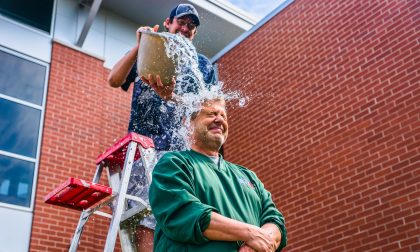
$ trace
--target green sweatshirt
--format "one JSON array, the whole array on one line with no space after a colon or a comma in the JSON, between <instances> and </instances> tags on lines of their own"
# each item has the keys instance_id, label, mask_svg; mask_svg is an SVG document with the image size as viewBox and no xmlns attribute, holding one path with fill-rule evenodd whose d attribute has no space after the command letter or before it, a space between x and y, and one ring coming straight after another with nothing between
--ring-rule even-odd
<instances>
[{"instance_id":1,"label":"green sweatshirt","mask_svg":"<svg viewBox=\"0 0 420 252\"><path fill-rule=\"evenodd\" d=\"M264 223L272 223L278 226L282 234L282 240L278 250L279 252L287 243L285 223L283 216L276 208L271 198L271 194L265 189L255 173L241 166L227 162L220 157L219 164L217 164L207 156L191 150L180 152L171 152L164 155L154 168L152 182L149 192L149 198L152 210L157 222L155 233L154 251L174 251L178 252L189 251L207 251L216 252L238 251L238 242L210 241L202 235L210 222L210 215L213 210L226 217L261 227Z\"/></svg>"}]
</instances>

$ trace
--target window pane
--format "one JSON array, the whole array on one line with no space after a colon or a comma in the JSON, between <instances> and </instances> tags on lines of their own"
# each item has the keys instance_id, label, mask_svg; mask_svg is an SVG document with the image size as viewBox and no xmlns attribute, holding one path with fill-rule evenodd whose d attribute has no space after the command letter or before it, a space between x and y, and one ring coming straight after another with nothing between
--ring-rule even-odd
<instances>
[{"instance_id":1,"label":"window pane","mask_svg":"<svg viewBox=\"0 0 420 252\"><path fill-rule=\"evenodd\" d=\"M30 206L32 189L32 185L35 165L34 163L0 155L0 202L17 205L28 207Z\"/></svg>"},{"instance_id":2,"label":"window pane","mask_svg":"<svg viewBox=\"0 0 420 252\"><path fill-rule=\"evenodd\" d=\"M42 102L46 71L46 67L10 54L0 50L0 93L33 103L38 105L42 105Z\"/></svg>"},{"instance_id":3,"label":"window pane","mask_svg":"<svg viewBox=\"0 0 420 252\"><path fill-rule=\"evenodd\" d=\"M0 141L0 150L2 150L18 154L35 158L36 154L41 112L40 110L32 108L13 102L4 99L0 99L0 130L1 134Z\"/></svg>"},{"instance_id":4,"label":"window pane","mask_svg":"<svg viewBox=\"0 0 420 252\"><path fill-rule=\"evenodd\" d=\"M52 17L53 5L54 0L36 0L38 1L30 0L0 0L0 13L14 19L47 32L50 32L51 24Z\"/></svg>"}]
</instances>

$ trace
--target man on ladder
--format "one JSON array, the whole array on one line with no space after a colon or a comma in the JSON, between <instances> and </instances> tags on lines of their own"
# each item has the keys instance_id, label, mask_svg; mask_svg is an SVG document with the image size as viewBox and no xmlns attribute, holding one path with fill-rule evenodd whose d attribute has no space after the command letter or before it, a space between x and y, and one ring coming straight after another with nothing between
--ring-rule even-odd
<instances>
[{"instance_id":1,"label":"man on ladder","mask_svg":"<svg viewBox=\"0 0 420 252\"><path fill-rule=\"evenodd\" d=\"M130 84L134 82L130 121L129 126L129 132L135 132L151 138L154 143L158 158L165 152L171 150L177 150L179 147L173 133L179 128L181 118L177 118L174 114L174 108L167 103L170 101L177 101L177 94L174 94L175 80L170 83L161 83L160 78L151 78L150 81L146 77L137 75L136 66L136 62L141 32L136 32L137 42L135 46L117 62L109 74L108 81L109 85L113 87L120 87L126 91L129 89ZM172 10L170 14L163 23L165 30L174 34L178 33L193 41L200 23L199 16L195 8L190 4L180 4ZM138 251L153 251L153 232L156 223L153 216L149 216L141 220L136 233ZM136 162L133 167L133 175L130 181L128 192L144 199L148 201L148 188L145 183L144 170L140 162ZM200 54L198 56L200 70L203 74L204 80L207 85L213 85L216 81L215 72L209 60L204 56ZM157 25L153 27L142 27L139 29L148 29L156 32L160 26ZM151 79L157 79L157 83L153 83ZM135 204L128 204L132 206Z\"/></svg>"}]
</instances>

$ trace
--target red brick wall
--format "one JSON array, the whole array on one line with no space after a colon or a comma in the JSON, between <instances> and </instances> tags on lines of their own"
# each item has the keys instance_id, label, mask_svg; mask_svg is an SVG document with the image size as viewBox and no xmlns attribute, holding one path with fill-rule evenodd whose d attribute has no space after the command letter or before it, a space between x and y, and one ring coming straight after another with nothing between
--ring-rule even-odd
<instances>
[{"instance_id":1,"label":"red brick wall","mask_svg":"<svg viewBox=\"0 0 420 252\"><path fill-rule=\"evenodd\" d=\"M247 107L230 112L230 134L225 150L227 159L244 165L254 170L272 193L276 203L286 216L289 241L287 251L420 251L420 38L420 2L396 0L387 1L371 0L328 1L297 0L219 60L220 79L224 81L227 88L243 90L252 99Z\"/></svg>"},{"instance_id":2,"label":"red brick wall","mask_svg":"<svg viewBox=\"0 0 420 252\"><path fill-rule=\"evenodd\" d=\"M68 178L73 177L91 180L96 168L95 161L98 156L115 141L126 134L131 100L131 93L109 87L106 81L109 70L105 69L102 61L54 42L50 72L39 170L30 251L66 251L77 224L80 212L50 205L43 203L43 197ZM81 240L80 251L102 251L108 227L104 224L109 222L103 217L94 215L88 223Z\"/></svg>"}]
</instances>

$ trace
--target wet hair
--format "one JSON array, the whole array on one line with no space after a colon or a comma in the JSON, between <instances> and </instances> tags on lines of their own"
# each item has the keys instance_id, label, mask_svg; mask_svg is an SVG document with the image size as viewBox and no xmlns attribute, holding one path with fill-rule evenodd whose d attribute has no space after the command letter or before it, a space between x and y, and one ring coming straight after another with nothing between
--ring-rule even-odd
<instances>
[{"instance_id":1,"label":"wet hair","mask_svg":"<svg viewBox=\"0 0 420 252\"><path fill-rule=\"evenodd\" d=\"M202 106L204 104L206 104L211 101L212 103L213 101L224 102L225 104L225 99L222 97L215 97L217 98L210 99L206 99L202 102ZM200 112L201 112L201 109L197 110L191 113L190 120L195 120ZM225 109L226 111L226 106Z\"/></svg>"},{"instance_id":2,"label":"wet hair","mask_svg":"<svg viewBox=\"0 0 420 252\"><path fill-rule=\"evenodd\" d=\"M191 117L190 118L191 120L195 120L198 115L200 111L193 111L195 112L191 113Z\"/></svg>"}]
</instances>

